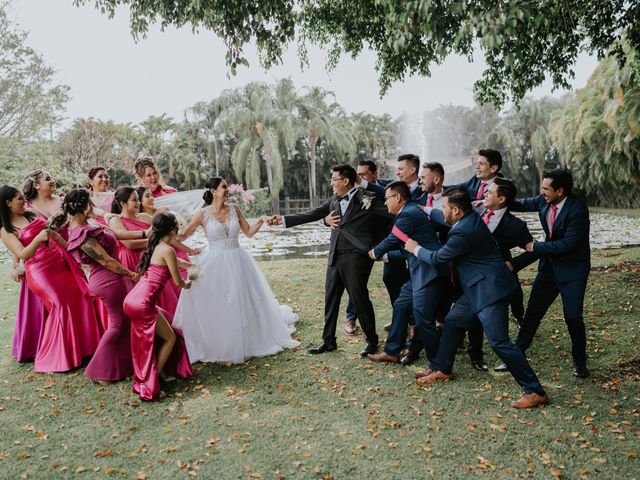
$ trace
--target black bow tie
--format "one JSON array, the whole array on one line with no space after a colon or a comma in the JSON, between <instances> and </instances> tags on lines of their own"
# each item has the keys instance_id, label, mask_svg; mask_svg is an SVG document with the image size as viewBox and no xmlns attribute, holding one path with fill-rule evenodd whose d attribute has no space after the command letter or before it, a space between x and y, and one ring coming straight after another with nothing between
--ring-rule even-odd
<instances>
[{"instance_id":1,"label":"black bow tie","mask_svg":"<svg viewBox=\"0 0 640 480\"><path fill-rule=\"evenodd\" d=\"M348 200L349 198L349 194L348 194L344 196L336 196L336 199L339 201Z\"/></svg>"}]
</instances>

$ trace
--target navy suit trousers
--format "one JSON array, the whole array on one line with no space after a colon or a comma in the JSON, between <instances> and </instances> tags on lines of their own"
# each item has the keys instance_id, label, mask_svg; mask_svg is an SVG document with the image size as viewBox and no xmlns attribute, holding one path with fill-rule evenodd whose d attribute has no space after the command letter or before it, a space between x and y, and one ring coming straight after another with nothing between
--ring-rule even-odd
<instances>
[{"instance_id":1,"label":"navy suit trousers","mask_svg":"<svg viewBox=\"0 0 640 480\"><path fill-rule=\"evenodd\" d=\"M553 273L552 266L550 262L539 271L533 284L526 312L522 321L520 330L515 344L522 352L526 352L531 344L542 319L560 293L562 300L564 317L572 343L572 355L575 363L584 365L587 359L586 350L586 335L583 317L583 307L587 278L566 282L558 282Z\"/></svg>"},{"instance_id":2,"label":"navy suit trousers","mask_svg":"<svg viewBox=\"0 0 640 480\"><path fill-rule=\"evenodd\" d=\"M476 314L471 308L464 294L454 305L445 319L444 329L437 355L435 359L431 361L429 367L433 370L439 370L448 374L452 372L458 341L478 317L480 320L489 344L498 356L507 366L510 372L525 393L535 392L542 395L545 391L524 355L511 341L508 334L508 318L509 296L489 305Z\"/></svg>"},{"instance_id":3,"label":"navy suit trousers","mask_svg":"<svg viewBox=\"0 0 640 480\"><path fill-rule=\"evenodd\" d=\"M426 285L414 286L411 281L405 283L402 288L400 294L393 305L392 325L385 346L385 352L391 355L398 356L405 344L410 315L412 312L415 326L415 333L424 347L427 358L431 359L435 357L438 347L438 336L436 326L436 317L440 303L446 292L447 280L437 277Z\"/></svg>"},{"instance_id":4,"label":"navy suit trousers","mask_svg":"<svg viewBox=\"0 0 640 480\"><path fill-rule=\"evenodd\" d=\"M406 261L404 260L391 260L383 265L383 281L387 290L391 304L393 304L400 294L401 288L409 279L409 273ZM357 311L350 296L349 299L346 310L346 319L358 319Z\"/></svg>"}]
</instances>

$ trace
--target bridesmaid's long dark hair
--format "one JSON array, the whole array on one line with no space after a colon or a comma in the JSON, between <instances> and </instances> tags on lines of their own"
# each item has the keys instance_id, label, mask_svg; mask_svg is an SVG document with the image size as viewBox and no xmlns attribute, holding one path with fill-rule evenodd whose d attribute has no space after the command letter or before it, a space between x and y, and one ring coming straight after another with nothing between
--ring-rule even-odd
<instances>
[{"instance_id":1,"label":"bridesmaid's long dark hair","mask_svg":"<svg viewBox=\"0 0 640 480\"><path fill-rule=\"evenodd\" d=\"M140 213L144 213L144 208L142 204L142 199L145 193L148 189L143 186L139 186L135 188L136 193L137 192L140 202L140 206L139 211Z\"/></svg>"},{"instance_id":2,"label":"bridesmaid's long dark hair","mask_svg":"<svg viewBox=\"0 0 640 480\"><path fill-rule=\"evenodd\" d=\"M18 188L10 185L5 185L0 188L0 228L4 228L7 233L15 233L16 229L11 222L11 212L7 203L12 201L20 191ZM25 211L24 216L30 222L36 218L36 213L29 211Z\"/></svg>"},{"instance_id":3,"label":"bridesmaid's long dark hair","mask_svg":"<svg viewBox=\"0 0 640 480\"><path fill-rule=\"evenodd\" d=\"M140 263L138 267L138 272L141 276L145 273L149 266L151 258L155 249L162 238L173 230L177 230L179 227L178 221L174 215L170 213L161 212L154 215L151 225L152 229L150 234L146 251L142 255Z\"/></svg>"},{"instance_id":4,"label":"bridesmaid's long dark hair","mask_svg":"<svg viewBox=\"0 0 640 480\"><path fill-rule=\"evenodd\" d=\"M203 195L204 205L205 207L211 204L213 200L213 194L210 189L217 189L222 181L223 179L220 177L213 177L209 178L205 184L205 191Z\"/></svg>"},{"instance_id":5,"label":"bridesmaid's long dark hair","mask_svg":"<svg viewBox=\"0 0 640 480\"><path fill-rule=\"evenodd\" d=\"M134 187L128 186L119 187L115 192L111 207L111 213L120 214L122 213L122 207L121 203L127 203L132 195L136 190Z\"/></svg>"},{"instance_id":6,"label":"bridesmaid's long dark hair","mask_svg":"<svg viewBox=\"0 0 640 480\"><path fill-rule=\"evenodd\" d=\"M82 188L70 190L65 196L62 205L62 212L52 217L49 222L49 229L57 230L63 226L68 220L69 215L74 215L85 212L88 208L91 195L89 190Z\"/></svg>"}]
</instances>

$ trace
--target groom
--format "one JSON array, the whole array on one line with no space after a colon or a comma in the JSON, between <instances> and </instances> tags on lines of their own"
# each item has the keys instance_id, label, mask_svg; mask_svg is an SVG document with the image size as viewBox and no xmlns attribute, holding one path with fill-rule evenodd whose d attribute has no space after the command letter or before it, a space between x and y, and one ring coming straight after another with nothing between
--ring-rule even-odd
<instances>
[{"instance_id":1,"label":"groom","mask_svg":"<svg viewBox=\"0 0 640 480\"><path fill-rule=\"evenodd\" d=\"M376 231L377 217L382 217L387 221L392 217L387 211L382 200L374 194L356 188L356 170L347 164L332 167L331 183L334 195L323 205L300 214L283 216L275 215L270 222L275 225L282 225L287 228L319 220L334 212L340 216L339 224L331 231L329 254L325 285L325 324L323 334L323 341L319 346L309 349L310 354L320 354L336 350L336 328L342 294L345 288L357 311L359 320L366 339L366 346L360 355L365 356L376 352L378 345L378 337L376 333L374 311L369 296L367 284L374 263L367 254L375 242L372 233Z\"/></svg>"}]
</instances>

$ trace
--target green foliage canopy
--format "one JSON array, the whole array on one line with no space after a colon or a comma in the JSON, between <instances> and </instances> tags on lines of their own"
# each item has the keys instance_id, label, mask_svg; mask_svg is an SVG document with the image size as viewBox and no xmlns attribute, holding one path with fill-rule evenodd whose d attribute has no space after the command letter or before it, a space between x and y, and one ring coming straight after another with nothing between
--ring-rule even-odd
<instances>
[{"instance_id":1,"label":"green foliage canopy","mask_svg":"<svg viewBox=\"0 0 640 480\"><path fill-rule=\"evenodd\" d=\"M334 66L343 53L355 57L367 47L376 53L381 92L385 93L392 83L411 75L429 76L432 68L453 53L471 58L475 50L481 49L488 67L474 86L478 102L501 105L510 97L519 102L531 88L550 78L555 86L566 88L573 75L572 66L581 51L597 52L602 57L613 47L623 57L617 42L625 35L633 47L640 47L640 3L621 0L523 0L508 2L489 0L357 0L208 0L75 0L76 4L92 3L104 13L113 16L119 5L130 7L131 29L134 37L144 36L151 23L160 22L162 27L191 25L195 29L203 28L220 35L227 47L226 60L231 72L235 73L237 65L248 65L243 49L250 42L255 41L262 66L267 67L281 62L282 54L290 43L297 39L302 63L306 62L307 43L330 47L330 66Z\"/></svg>"}]
</instances>

